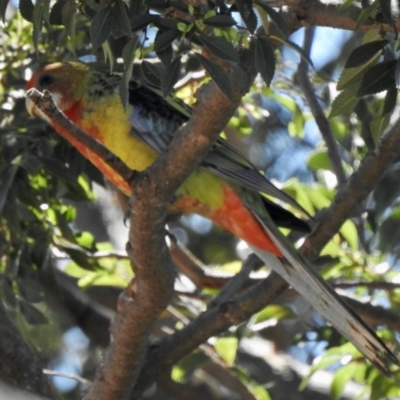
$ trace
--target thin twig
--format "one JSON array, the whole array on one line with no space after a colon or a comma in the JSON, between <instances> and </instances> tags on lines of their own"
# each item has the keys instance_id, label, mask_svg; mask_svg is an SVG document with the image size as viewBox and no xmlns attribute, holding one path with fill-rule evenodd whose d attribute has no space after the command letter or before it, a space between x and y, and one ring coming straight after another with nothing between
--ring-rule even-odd
<instances>
[{"instance_id":1,"label":"thin twig","mask_svg":"<svg viewBox=\"0 0 400 400\"><path fill-rule=\"evenodd\" d=\"M237 291L248 281L250 273L257 267L264 264L258 257L252 254L242 263L242 267L239 273L238 273L226 283L226 284L221 290L219 294L213 299L209 305L209 308L217 307L226 302L231 300Z\"/></svg>"},{"instance_id":2,"label":"thin twig","mask_svg":"<svg viewBox=\"0 0 400 400\"><path fill-rule=\"evenodd\" d=\"M300 86L309 105L311 111L327 146L328 154L333 169L337 177L339 185L343 184L345 182L346 178L342 165L342 160L339 153L338 146L333 134L329 123L315 94L314 88L311 83L308 74L309 70L307 61L302 56L298 69L298 81ZM305 29L303 49L306 54L309 55L312 45L315 29L313 26Z\"/></svg>"},{"instance_id":3,"label":"thin twig","mask_svg":"<svg viewBox=\"0 0 400 400\"><path fill-rule=\"evenodd\" d=\"M243 321L269 304L287 288L285 281L276 274L272 272L268 278L237 296L234 300L215 308L209 309L185 328L162 340L156 348L152 348L147 356L145 364L136 386L132 399L138 398L143 391L160 373L176 363L182 357L192 351L200 344L212 336L217 335L230 327ZM400 146L400 118L388 130L382 137L375 151L364 159L360 167L343 186L339 191L331 207L324 212L323 216L315 230L306 240L301 249L303 255L310 260L316 259L318 254L326 244L340 228L344 221L350 217L386 172L398 154Z\"/></svg>"},{"instance_id":4,"label":"thin twig","mask_svg":"<svg viewBox=\"0 0 400 400\"><path fill-rule=\"evenodd\" d=\"M68 379L74 380L85 385L89 385L91 382L88 380L78 375L69 373L66 373L58 371L46 369L43 369L43 373L46 375L53 376L57 376L62 377Z\"/></svg>"}]
</instances>

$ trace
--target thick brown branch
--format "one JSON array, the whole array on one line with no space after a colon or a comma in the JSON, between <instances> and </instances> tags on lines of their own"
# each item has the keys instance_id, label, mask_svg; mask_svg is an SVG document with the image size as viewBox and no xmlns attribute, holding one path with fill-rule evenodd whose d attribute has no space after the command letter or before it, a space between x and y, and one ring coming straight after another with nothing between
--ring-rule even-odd
<instances>
[{"instance_id":1,"label":"thick brown branch","mask_svg":"<svg viewBox=\"0 0 400 400\"><path fill-rule=\"evenodd\" d=\"M75 131L74 138L103 160L118 174L126 180L131 180L134 195L132 199L131 222L128 251L135 271L135 278L120 296L117 313L111 325L111 341L103 356L93 383L89 388L85 396L86 400L92 399L101 400L123 398L134 387L137 376L140 372L150 333L155 321L168 304L172 296L175 273L166 245L164 235L164 227L169 206L175 192L205 155L208 149L225 126L236 109L243 94L247 92L255 76L251 57L248 50L242 49L243 65L229 64L224 66L231 79L234 96L233 101L228 100L218 89L215 84L205 85L199 93L198 101L190 121L175 133L168 152L162 155L148 170L134 176L123 165L119 166L119 160L112 156L96 142L72 126L68 126L64 115L56 110L49 108L49 96L30 93L30 97L49 119L66 125L63 129L70 134Z\"/></svg>"},{"instance_id":2,"label":"thick brown branch","mask_svg":"<svg viewBox=\"0 0 400 400\"><path fill-rule=\"evenodd\" d=\"M285 19L291 30L295 30L303 27L312 26L331 27L339 29L351 30L355 30L357 18L360 14L361 8L358 4L354 3L347 8L342 12L338 14L338 8L342 5L341 1L297 0L278 0L266 3L272 7L281 7L288 6L287 11L284 11ZM368 21L357 28L361 31L367 31L373 29L377 29L383 32L394 32L393 28L387 24L379 23L370 23ZM400 19L395 23L398 31L400 27Z\"/></svg>"},{"instance_id":3,"label":"thick brown branch","mask_svg":"<svg viewBox=\"0 0 400 400\"><path fill-rule=\"evenodd\" d=\"M287 287L285 281L276 274L272 273L267 279L244 292L234 300L221 305L202 314L188 326L175 334L164 339L157 347L152 349L148 356L132 398L136 399L161 371L165 370L175 363L182 357L192 351L211 336L217 335L230 327L247 319L267 305L283 292ZM365 199L382 177L397 155L400 147L400 120L399 118L382 138L375 152L366 157L360 168L341 189L330 208L324 213L324 217L313 233L305 242L301 250L304 256L310 259L315 259L324 246L339 229L342 224L348 219Z\"/></svg>"}]
</instances>

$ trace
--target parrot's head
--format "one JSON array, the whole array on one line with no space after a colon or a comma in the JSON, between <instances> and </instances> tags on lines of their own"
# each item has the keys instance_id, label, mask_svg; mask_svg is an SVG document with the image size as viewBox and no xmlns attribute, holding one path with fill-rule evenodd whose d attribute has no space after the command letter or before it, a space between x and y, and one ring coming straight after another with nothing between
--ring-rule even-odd
<instances>
[{"instance_id":1,"label":"parrot's head","mask_svg":"<svg viewBox=\"0 0 400 400\"><path fill-rule=\"evenodd\" d=\"M33 74L27 85L27 89L35 88L41 92L46 89L52 94L53 101L60 110L66 113L77 104L84 94L90 78L90 69L86 64L75 62L63 62L50 64L40 69ZM30 114L47 119L31 100L27 98L26 103L27 109Z\"/></svg>"}]
</instances>

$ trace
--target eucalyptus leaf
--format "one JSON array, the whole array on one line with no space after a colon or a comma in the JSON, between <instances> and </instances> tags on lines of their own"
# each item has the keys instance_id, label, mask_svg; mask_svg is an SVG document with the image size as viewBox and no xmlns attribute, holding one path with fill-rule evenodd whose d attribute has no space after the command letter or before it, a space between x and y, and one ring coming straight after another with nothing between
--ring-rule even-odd
<instances>
[{"instance_id":1,"label":"eucalyptus leaf","mask_svg":"<svg viewBox=\"0 0 400 400\"><path fill-rule=\"evenodd\" d=\"M268 15L275 24L277 28L281 34L283 38L287 38L289 35L289 30L287 25L281 13L280 13L262 1L258 1L254 2L263 9Z\"/></svg>"},{"instance_id":2,"label":"eucalyptus leaf","mask_svg":"<svg viewBox=\"0 0 400 400\"><path fill-rule=\"evenodd\" d=\"M275 66L276 62L273 48L266 38L255 38L255 64L257 72L261 75L266 84L269 86L271 82L275 72Z\"/></svg>"},{"instance_id":3,"label":"eucalyptus leaf","mask_svg":"<svg viewBox=\"0 0 400 400\"><path fill-rule=\"evenodd\" d=\"M396 84L394 74L397 62L396 60L377 64L373 66L366 71L361 81L359 89L357 93L358 96L364 96L381 92L395 86Z\"/></svg>"},{"instance_id":4,"label":"eucalyptus leaf","mask_svg":"<svg viewBox=\"0 0 400 400\"><path fill-rule=\"evenodd\" d=\"M64 6L67 1L68 0L58 0L53 6L50 12L49 19L50 24L55 25L63 25L62 17L61 13ZM29 0L22 0L25 1L31 1Z\"/></svg>"},{"instance_id":5,"label":"eucalyptus leaf","mask_svg":"<svg viewBox=\"0 0 400 400\"><path fill-rule=\"evenodd\" d=\"M0 0L0 17L4 23L6 23L5 16L7 8L9 1L10 0Z\"/></svg>"},{"instance_id":6,"label":"eucalyptus leaf","mask_svg":"<svg viewBox=\"0 0 400 400\"><path fill-rule=\"evenodd\" d=\"M143 60L141 65L141 69L144 76L148 81L156 86L161 86L160 73L159 69L152 63L148 61L144 60Z\"/></svg>"},{"instance_id":7,"label":"eucalyptus leaf","mask_svg":"<svg viewBox=\"0 0 400 400\"><path fill-rule=\"evenodd\" d=\"M44 314L40 311L36 307L25 301L21 299L20 299L19 303L21 312L27 323L31 325L39 325L47 323L48 321Z\"/></svg>"},{"instance_id":8,"label":"eucalyptus leaf","mask_svg":"<svg viewBox=\"0 0 400 400\"><path fill-rule=\"evenodd\" d=\"M230 27L236 25L236 21L229 15L216 15L211 17L210 17L203 20L204 24L215 27Z\"/></svg>"},{"instance_id":9,"label":"eucalyptus leaf","mask_svg":"<svg viewBox=\"0 0 400 400\"><path fill-rule=\"evenodd\" d=\"M1 177L0 186L0 212L2 212L4 206L8 196L9 191L14 181L15 175L19 167L15 165L11 165L13 166L8 167L3 173Z\"/></svg>"},{"instance_id":10,"label":"eucalyptus leaf","mask_svg":"<svg viewBox=\"0 0 400 400\"><path fill-rule=\"evenodd\" d=\"M137 45L137 38L134 38L127 42L122 51L122 55L124 66L124 70L122 79L120 83L120 94L122 103L126 109L129 99L129 82L131 78L133 69L133 65L135 57L135 53Z\"/></svg>"},{"instance_id":11,"label":"eucalyptus leaf","mask_svg":"<svg viewBox=\"0 0 400 400\"><path fill-rule=\"evenodd\" d=\"M75 2L75 0L67 0L62 8L61 13L61 18L64 26L65 26L67 33L70 38L72 46L72 48L74 48L75 42L75 22L77 10L77 6Z\"/></svg>"},{"instance_id":12,"label":"eucalyptus leaf","mask_svg":"<svg viewBox=\"0 0 400 400\"><path fill-rule=\"evenodd\" d=\"M252 34L255 30L257 26L257 18L254 12L253 7L252 0L235 0L235 5L247 27Z\"/></svg>"},{"instance_id":13,"label":"eucalyptus leaf","mask_svg":"<svg viewBox=\"0 0 400 400\"><path fill-rule=\"evenodd\" d=\"M222 37L215 37L203 35L197 37L201 42L211 53L220 58L228 61L239 62L239 58L237 52L233 46L229 41Z\"/></svg>"},{"instance_id":14,"label":"eucalyptus leaf","mask_svg":"<svg viewBox=\"0 0 400 400\"><path fill-rule=\"evenodd\" d=\"M33 18L34 6L33 2L30 0L20 0L19 3L19 10L21 14L22 17L26 20L30 22L33 22Z\"/></svg>"},{"instance_id":15,"label":"eucalyptus leaf","mask_svg":"<svg viewBox=\"0 0 400 400\"><path fill-rule=\"evenodd\" d=\"M373 41L362 45L354 49L349 56L345 64L345 68L352 68L360 66L367 62L372 58L376 56L377 52L383 49L389 42L388 40L381 40L377 41Z\"/></svg>"},{"instance_id":16,"label":"eucalyptus leaf","mask_svg":"<svg viewBox=\"0 0 400 400\"><path fill-rule=\"evenodd\" d=\"M362 10L357 19L355 29L353 30L357 31L360 27L362 25L372 16L379 6L379 1L375 0L372 4Z\"/></svg>"},{"instance_id":17,"label":"eucalyptus leaf","mask_svg":"<svg viewBox=\"0 0 400 400\"><path fill-rule=\"evenodd\" d=\"M161 85L163 97L166 98L170 93L173 89L174 86L178 80L180 75L181 63L181 57L176 57L166 69L161 77Z\"/></svg>"},{"instance_id":18,"label":"eucalyptus leaf","mask_svg":"<svg viewBox=\"0 0 400 400\"><path fill-rule=\"evenodd\" d=\"M134 32L142 30L146 28L152 23L156 20L160 18L160 16L159 15L151 14L140 14L142 15L137 15L132 17L131 20L131 28L133 32Z\"/></svg>"},{"instance_id":19,"label":"eucalyptus leaf","mask_svg":"<svg viewBox=\"0 0 400 400\"><path fill-rule=\"evenodd\" d=\"M98 49L108 38L111 32L112 22L113 24L112 17L112 7L105 7L100 11L96 14L92 21L90 28L90 36L93 48Z\"/></svg>"},{"instance_id":20,"label":"eucalyptus leaf","mask_svg":"<svg viewBox=\"0 0 400 400\"><path fill-rule=\"evenodd\" d=\"M230 82L228 76L225 72L221 67L210 60L199 54L196 54L196 56L200 62L220 89L222 93L226 96L228 100L232 101L233 96Z\"/></svg>"},{"instance_id":21,"label":"eucalyptus leaf","mask_svg":"<svg viewBox=\"0 0 400 400\"><path fill-rule=\"evenodd\" d=\"M157 52L163 50L173 43L173 41L177 39L180 35L182 33L178 30L172 29L171 30L165 31L158 34L157 34L156 38L154 42L154 50Z\"/></svg>"},{"instance_id":22,"label":"eucalyptus leaf","mask_svg":"<svg viewBox=\"0 0 400 400\"><path fill-rule=\"evenodd\" d=\"M347 88L340 93L334 100L331 105L331 109L330 111L329 118L332 118L336 116L345 114L349 114L353 111L357 104L359 100L358 96L357 98L358 85L353 85Z\"/></svg>"},{"instance_id":23,"label":"eucalyptus leaf","mask_svg":"<svg viewBox=\"0 0 400 400\"><path fill-rule=\"evenodd\" d=\"M398 92L398 91L396 87L390 87L387 92L384 101L384 103L382 111L382 116L386 115L387 114L391 114L395 107L397 102Z\"/></svg>"},{"instance_id":24,"label":"eucalyptus leaf","mask_svg":"<svg viewBox=\"0 0 400 400\"><path fill-rule=\"evenodd\" d=\"M132 35L132 31L130 22L127 10L127 6L123 0L115 0L114 9L114 18L115 22L118 27L118 29L122 31L123 33L129 37L133 36Z\"/></svg>"}]
</instances>

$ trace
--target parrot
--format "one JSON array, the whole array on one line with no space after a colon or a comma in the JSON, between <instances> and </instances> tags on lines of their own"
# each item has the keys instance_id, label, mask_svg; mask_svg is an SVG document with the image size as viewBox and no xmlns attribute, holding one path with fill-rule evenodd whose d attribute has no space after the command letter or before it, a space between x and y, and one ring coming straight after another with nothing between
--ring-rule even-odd
<instances>
[{"instance_id":1,"label":"parrot","mask_svg":"<svg viewBox=\"0 0 400 400\"><path fill-rule=\"evenodd\" d=\"M366 323L348 307L346 303L316 271L312 265L303 257L277 227L282 227L306 233L310 230L309 224L281 205L289 205L309 216L295 200L275 186L260 173L244 155L219 136L201 163L179 188L170 207L172 212L201 215L246 242L251 250L270 268L280 275L323 317L330 323L384 374L391 376L390 365L399 363L396 356ZM122 74L101 67L96 63L85 63L77 61L64 61L46 65L33 73L27 84L27 89L48 90L58 108L77 126L122 160L131 170L142 171L152 165L160 154L166 151L175 131L191 117L191 107L172 94L163 99L161 89L153 84L132 79L129 83L129 105L123 106L119 91ZM125 194L130 195L132 190L128 183L119 176L96 154L49 118L27 96L26 105L30 115L44 119Z\"/></svg>"}]
</instances>

